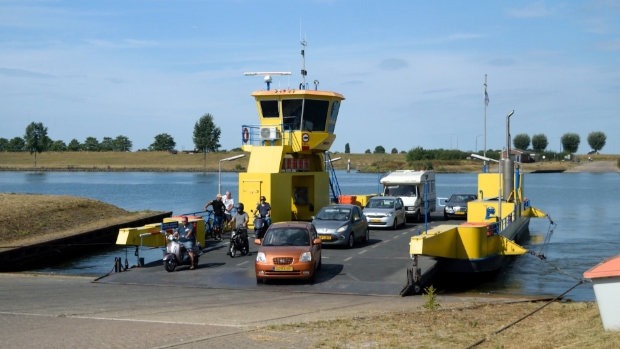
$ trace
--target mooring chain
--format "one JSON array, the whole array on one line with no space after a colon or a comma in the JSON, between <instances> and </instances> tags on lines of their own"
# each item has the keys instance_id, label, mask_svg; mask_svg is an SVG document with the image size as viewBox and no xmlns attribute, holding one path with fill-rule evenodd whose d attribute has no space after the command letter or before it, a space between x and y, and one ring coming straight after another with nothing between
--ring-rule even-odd
<instances>
[{"instance_id":1,"label":"mooring chain","mask_svg":"<svg viewBox=\"0 0 620 349\"><path fill-rule=\"evenodd\" d=\"M533 251L528 251L528 253L536 257L552 266L559 271L568 276L576 280L581 283L587 283L592 281L581 278L576 277L565 271L558 266L549 261L545 255L544 255L543 251L550 240L550 235L553 234L554 229L557 225L553 222L549 216L548 217L550 224L549 229L546 238L540 253L537 253Z\"/></svg>"}]
</instances>

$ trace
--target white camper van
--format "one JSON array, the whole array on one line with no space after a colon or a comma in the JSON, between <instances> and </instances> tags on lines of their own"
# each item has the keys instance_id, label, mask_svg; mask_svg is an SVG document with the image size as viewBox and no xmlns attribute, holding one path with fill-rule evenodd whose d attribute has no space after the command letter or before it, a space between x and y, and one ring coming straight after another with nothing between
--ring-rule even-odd
<instances>
[{"instance_id":1,"label":"white camper van","mask_svg":"<svg viewBox=\"0 0 620 349\"><path fill-rule=\"evenodd\" d=\"M430 212L436 212L436 197L435 176L435 172L423 171L399 170L391 173L379 180L383 187L382 195L389 196L396 196L401 198L405 206L407 219L411 218L418 222L422 221L424 214L430 215ZM425 200L424 196L425 190L425 180L428 184L428 211L425 212Z\"/></svg>"}]
</instances>

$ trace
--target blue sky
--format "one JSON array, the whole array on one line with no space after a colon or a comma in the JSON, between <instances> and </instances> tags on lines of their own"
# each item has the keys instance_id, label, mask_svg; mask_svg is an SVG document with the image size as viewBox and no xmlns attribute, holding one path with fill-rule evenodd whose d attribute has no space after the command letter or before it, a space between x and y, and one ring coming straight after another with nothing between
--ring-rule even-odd
<instances>
[{"instance_id":1,"label":"blue sky","mask_svg":"<svg viewBox=\"0 0 620 349\"><path fill-rule=\"evenodd\" d=\"M292 71L292 77L274 77L274 88L295 87L301 81L300 25L308 43L306 50L307 81L320 80L319 88L345 95L335 132L338 137L331 150L342 152L347 142L355 154L380 145L387 149L409 150L414 147L474 150L483 146L484 120L483 85L487 73L489 104L487 110L487 149L498 149L505 145L505 117L512 109L511 135L544 133L550 142L548 149L558 151L562 134L573 131L582 137L578 153L588 152L587 134L594 131L606 132L607 144L601 152L620 154L620 1L355 1L351 0L293 1L0 1L0 138L22 137L29 122L43 122L53 140L63 140L125 136L133 141L134 150L148 147L158 133L172 134L179 149L193 149L192 134L194 124L204 113L211 113L223 133L220 142L225 150L240 146L240 125L259 122L251 92L265 88L261 78L242 76L248 71Z\"/></svg>"}]
</instances>

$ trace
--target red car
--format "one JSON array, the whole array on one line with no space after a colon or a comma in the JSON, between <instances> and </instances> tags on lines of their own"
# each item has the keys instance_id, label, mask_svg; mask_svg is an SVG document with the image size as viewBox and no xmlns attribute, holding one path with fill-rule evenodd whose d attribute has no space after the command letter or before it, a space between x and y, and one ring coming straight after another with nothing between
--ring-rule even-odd
<instances>
[{"instance_id":1,"label":"red car","mask_svg":"<svg viewBox=\"0 0 620 349\"><path fill-rule=\"evenodd\" d=\"M308 222L280 222L271 225L262 240L256 239L255 243L261 245L256 258L255 269L257 284L269 279L305 279L311 282L315 281L316 273L321 267L321 241L313 224Z\"/></svg>"}]
</instances>

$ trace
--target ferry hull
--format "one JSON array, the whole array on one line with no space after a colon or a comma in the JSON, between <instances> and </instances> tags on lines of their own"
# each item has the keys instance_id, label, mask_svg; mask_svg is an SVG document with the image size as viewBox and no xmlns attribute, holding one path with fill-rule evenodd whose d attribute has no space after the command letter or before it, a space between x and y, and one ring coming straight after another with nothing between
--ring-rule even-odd
<instances>
[{"instance_id":1,"label":"ferry hull","mask_svg":"<svg viewBox=\"0 0 620 349\"><path fill-rule=\"evenodd\" d=\"M505 254L497 253L480 258L469 259L436 258L440 271L446 273L485 273L498 271L501 267L504 260ZM529 217L522 217L519 221L514 223L506 229L506 231L501 233L501 235L513 241L518 242L529 234Z\"/></svg>"}]
</instances>

